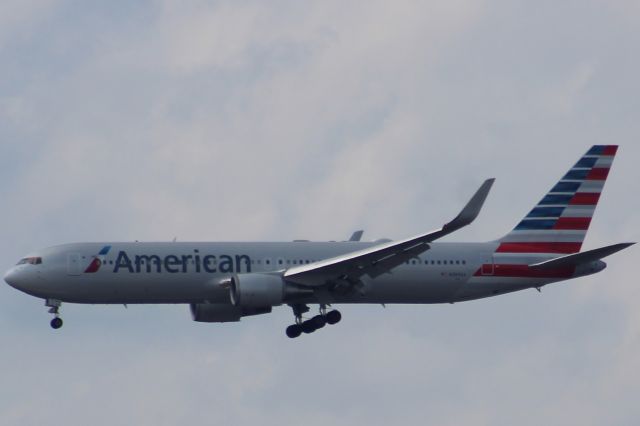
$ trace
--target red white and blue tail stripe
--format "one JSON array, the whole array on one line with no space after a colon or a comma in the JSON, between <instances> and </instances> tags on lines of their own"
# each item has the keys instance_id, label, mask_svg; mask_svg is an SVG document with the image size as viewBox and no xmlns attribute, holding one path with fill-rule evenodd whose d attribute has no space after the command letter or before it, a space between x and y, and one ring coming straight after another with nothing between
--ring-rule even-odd
<instances>
[{"instance_id":1,"label":"red white and blue tail stripe","mask_svg":"<svg viewBox=\"0 0 640 426\"><path fill-rule=\"evenodd\" d=\"M615 155L618 147L614 145L596 145L591 148L564 176L511 232L500 240L496 253L531 254L549 254L554 255L576 253L580 251Z\"/></svg>"}]
</instances>

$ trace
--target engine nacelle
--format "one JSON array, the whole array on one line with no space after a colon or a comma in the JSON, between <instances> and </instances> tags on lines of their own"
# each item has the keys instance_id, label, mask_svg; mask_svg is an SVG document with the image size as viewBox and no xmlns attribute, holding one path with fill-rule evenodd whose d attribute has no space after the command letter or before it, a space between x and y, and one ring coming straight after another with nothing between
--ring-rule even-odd
<instances>
[{"instance_id":1,"label":"engine nacelle","mask_svg":"<svg viewBox=\"0 0 640 426\"><path fill-rule=\"evenodd\" d=\"M252 273L247 274L238 274L233 276L230 281L230 297L232 305L246 307L273 306L282 305L285 295L285 283L281 276L268 274Z\"/></svg>"},{"instance_id":2,"label":"engine nacelle","mask_svg":"<svg viewBox=\"0 0 640 426\"><path fill-rule=\"evenodd\" d=\"M193 320L199 322L236 322L240 321L241 317L255 315L270 313L272 310L271 306L251 307L244 307L227 304L209 303L201 303L197 304L191 304L190 309Z\"/></svg>"}]
</instances>

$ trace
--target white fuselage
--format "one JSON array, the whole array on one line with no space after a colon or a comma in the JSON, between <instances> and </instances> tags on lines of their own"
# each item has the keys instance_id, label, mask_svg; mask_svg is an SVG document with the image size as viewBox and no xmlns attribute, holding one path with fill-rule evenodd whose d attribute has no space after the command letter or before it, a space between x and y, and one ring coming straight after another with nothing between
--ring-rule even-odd
<instances>
[{"instance_id":1,"label":"white fuselage","mask_svg":"<svg viewBox=\"0 0 640 426\"><path fill-rule=\"evenodd\" d=\"M273 243L267 242L227 243L82 243L61 245L42 250L33 255L42 259L42 263L17 265L7 273L7 281L20 290L37 297L75 303L110 304L161 303L229 303L229 290L220 283L233 274L255 272L275 272L337 256L372 246L374 243L352 242L295 242ZM303 303L449 303L486 297L533 287L540 287L552 282L598 272L598 267L573 271L570 276L556 277L504 276L493 257L499 243L433 243L428 251L374 279L364 277L360 286L345 288L319 288L304 298ZM527 260L532 263L550 257L546 256Z\"/></svg>"}]
</instances>

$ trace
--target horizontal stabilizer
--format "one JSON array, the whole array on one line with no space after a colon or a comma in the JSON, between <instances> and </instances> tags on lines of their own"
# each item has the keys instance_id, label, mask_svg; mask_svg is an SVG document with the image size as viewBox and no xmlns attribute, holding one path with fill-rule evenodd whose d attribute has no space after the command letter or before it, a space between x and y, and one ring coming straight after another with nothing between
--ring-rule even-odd
<instances>
[{"instance_id":1,"label":"horizontal stabilizer","mask_svg":"<svg viewBox=\"0 0 640 426\"><path fill-rule=\"evenodd\" d=\"M603 258L634 245L636 243L621 243L613 245L578 253L568 255L560 257L539 263L528 265L532 269L551 269L571 266L575 266L602 259Z\"/></svg>"}]
</instances>

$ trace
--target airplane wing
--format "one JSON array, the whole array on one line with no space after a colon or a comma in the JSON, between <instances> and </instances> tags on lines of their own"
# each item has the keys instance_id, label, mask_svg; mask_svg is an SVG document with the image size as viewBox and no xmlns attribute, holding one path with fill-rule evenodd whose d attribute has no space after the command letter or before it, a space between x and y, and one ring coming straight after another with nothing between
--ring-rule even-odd
<instances>
[{"instance_id":1,"label":"airplane wing","mask_svg":"<svg viewBox=\"0 0 640 426\"><path fill-rule=\"evenodd\" d=\"M574 266L598 260L634 245L636 243L620 243L587 251L563 256L546 261L530 265L528 266L532 269L537 269L541 270L558 268L570 266Z\"/></svg>"},{"instance_id":2,"label":"airplane wing","mask_svg":"<svg viewBox=\"0 0 640 426\"><path fill-rule=\"evenodd\" d=\"M430 248L429 243L472 223L478 215L486 199L495 179L488 179L481 186L460 213L452 220L439 229L403 240L384 243L361 250L316 262L291 268L284 273L284 280L304 286L320 286L333 282L345 282L353 284L357 283L362 276L367 275L373 278L385 273L389 273L393 268L422 253Z\"/></svg>"}]
</instances>

